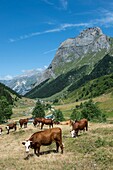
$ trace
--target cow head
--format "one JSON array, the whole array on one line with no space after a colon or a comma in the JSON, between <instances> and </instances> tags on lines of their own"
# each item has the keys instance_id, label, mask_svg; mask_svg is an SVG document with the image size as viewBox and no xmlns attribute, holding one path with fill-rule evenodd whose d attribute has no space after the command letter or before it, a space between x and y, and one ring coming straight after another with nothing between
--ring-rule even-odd
<instances>
[{"instance_id":1,"label":"cow head","mask_svg":"<svg viewBox=\"0 0 113 170\"><path fill-rule=\"evenodd\" d=\"M9 130L9 126L4 127L8 130Z\"/></svg>"},{"instance_id":2,"label":"cow head","mask_svg":"<svg viewBox=\"0 0 113 170\"><path fill-rule=\"evenodd\" d=\"M31 148L32 141L28 140L24 141L22 143L25 147L26 152L28 153L29 151L30 146Z\"/></svg>"},{"instance_id":3,"label":"cow head","mask_svg":"<svg viewBox=\"0 0 113 170\"><path fill-rule=\"evenodd\" d=\"M0 127L0 136L2 133L2 129Z\"/></svg>"},{"instance_id":4,"label":"cow head","mask_svg":"<svg viewBox=\"0 0 113 170\"><path fill-rule=\"evenodd\" d=\"M71 133L71 135L73 138L77 136L76 135L75 130L70 131Z\"/></svg>"}]
</instances>

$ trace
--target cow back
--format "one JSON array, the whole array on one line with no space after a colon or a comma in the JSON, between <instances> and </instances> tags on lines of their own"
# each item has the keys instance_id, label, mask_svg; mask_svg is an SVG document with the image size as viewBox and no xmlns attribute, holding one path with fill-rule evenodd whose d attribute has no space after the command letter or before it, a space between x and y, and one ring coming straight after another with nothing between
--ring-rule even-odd
<instances>
[{"instance_id":1,"label":"cow back","mask_svg":"<svg viewBox=\"0 0 113 170\"><path fill-rule=\"evenodd\" d=\"M53 120L52 119L48 119L42 118L42 123L48 125L53 124Z\"/></svg>"},{"instance_id":2,"label":"cow back","mask_svg":"<svg viewBox=\"0 0 113 170\"><path fill-rule=\"evenodd\" d=\"M49 145L54 141L58 140L59 142L59 139L62 143L62 132L61 128L51 128L53 129L49 129L42 131L37 132L32 135L29 139L31 142L32 140L32 146L33 148L36 143L40 146L43 145Z\"/></svg>"},{"instance_id":3,"label":"cow back","mask_svg":"<svg viewBox=\"0 0 113 170\"><path fill-rule=\"evenodd\" d=\"M76 130L82 130L86 127L87 129L88 124L88 120L86 119L82 119L79 121L75 121L74 125L73 123L73 128L71 129Z\"/></svg>"}]
</instances>

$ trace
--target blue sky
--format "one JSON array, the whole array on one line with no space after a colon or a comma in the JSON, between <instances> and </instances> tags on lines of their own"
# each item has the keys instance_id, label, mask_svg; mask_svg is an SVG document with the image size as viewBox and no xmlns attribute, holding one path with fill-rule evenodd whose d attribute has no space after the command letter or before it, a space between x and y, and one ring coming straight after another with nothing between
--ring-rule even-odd
<instances>
[{"instance_id":1,"label":"blue sky","mask_svg":"<svg viewBox=\"0 0 113 170\"><path fill-rule=\"evenodd\" d=\"M104 34L113 37L113 0L51 0L0 0L0 56L1 60L0 65L0 79L11 77L36 69L43 69L49 65L54 57L57 50L61 42L71 37L76 37L84 29L97 26L101 28Z\"/></svg>"}]
</instances>

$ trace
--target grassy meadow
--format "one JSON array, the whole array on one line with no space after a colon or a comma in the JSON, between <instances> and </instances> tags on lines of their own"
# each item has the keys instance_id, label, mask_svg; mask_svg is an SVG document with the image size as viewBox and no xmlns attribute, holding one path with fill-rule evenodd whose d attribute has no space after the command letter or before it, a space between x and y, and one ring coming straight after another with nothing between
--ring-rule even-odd
<instances>
[{"instance_id":1,"label":"grassy meadow","mask_svg":"<svg viewBox=\"0 0 113 170\"><path fill-rule=\"evenodd\" d=\"M28 128L24 128L20 129L18 124L16 133L12 129L9 135L6 134L7 132L5 128L6 124L0 125L3 129L3 133L0 137L0 170L40 170L44 169L49 170L107 170L113 170L113 104L112 106L113 100L113 95L109 94L107 95L103 95L99 97L94 99L94 100L98 105L100 109L108 115L107 122L105 123L95 123L89 122L89 128L87 132L80 132L78 138L72 138L70 132L70 125L54 125L54 127L61 127L62 131L63 140L64 146L64 152L62 155L60 152L60 147L59 149L59 153L55 153L56 146L54 142L51 146L41 146L41 155L38 157L35 155L32 149L30 149L29 158L28 160L25 159L26 155L24 146L22 145L22 141L29 138L35 131L40 131L39 127L35 128L32 123L28 123ZM21 118L27 117L31 117L31 112L34 106L36 101L24 98L18 101L13 109L14 113L10 122L17 121ZM60 109L63 112L65 119L69 119L70 113L71 115L72 109L77 105L81 103L77 102L73 103L54 106L56 109ZM44 125L44 129L47 129L49 127Z\"/></svg>"},{"instance_id":2,"label":"grassy meadow","mask_svg":"<svg viewBox=\"0 0 113 170\"><path fill-rule=\"evenodd\" d=\"M113 124L93 123L89 123L89 130L86 132L80 132L78 138L71 138L69 125L54 125L56 128L56 126L61 127L63 133L64 153L65 154L60 154L60 147L59 149L59 153L55 153L54 151L56 148L55 143L49 146L41 146L41 155L38 157L34 154L32 149L30 149L29 158L28 160L25 160L26 155L24 146L22 145L22 141L29 138L34 132L39 131L41 131L39 127L35 128L32 124L28 124L28 128L24 129L19 129L19 126L16 132L13 132L13 130L11 130L9 135L6 134L5 126L2 128L4 129L3 133L0 137L0 170L35 170L35 169L39 170L43 169L50 170L64 170L62 169L69 170L104 170L102 169L112 170L113 168ZM44 126L44 130L45 129L49 128L46 126Z\"/></svg>"}]
</instances>

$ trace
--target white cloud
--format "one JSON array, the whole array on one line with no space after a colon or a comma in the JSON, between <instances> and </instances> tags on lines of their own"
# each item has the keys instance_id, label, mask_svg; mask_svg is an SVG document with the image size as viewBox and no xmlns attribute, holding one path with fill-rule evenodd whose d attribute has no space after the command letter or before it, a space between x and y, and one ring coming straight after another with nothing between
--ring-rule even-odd
<instances>
[{"instance_id":1,"label":"white cloud","mask_svg":"<svg viewBox=\"0 0 113 170\"><path fill-rule=\"evenodd\" d=\"M109 11L105 9L99 9L98 12L100 12L100 15L98 19L95 19L91 21L90 22L91 25L95 25L107 27L113 27L113 12Z\"/></svg>"},{"instance_id":2,"label":"white cloud","mask_svg":"<svg viewBox=\"0 0 113 170\"><path fill-rule=\"evenodd\" d=\"M54 2L54 3L49 0L41 0L44 2L48 5L50 5L54 7L56 9L62 9L66 10L68 5L68 0L57 0L57 2Z\"/></svg>"},{"instance_id":3,"label":"white cloud","mask_svg":"<svg viewBox=\"0 0 113 170\"><path fill-rule=\"evenodd\" d=\"M14 38L10 38L9 41L10 42L12 43L18 41L30 38L36 36L44 34L58 32L63 31L69 28L74 27L79 27L83 26L81 27L85 26L85 27L89 25L88 23L83 23L75 24L71 24L65 23L67 24L63 24L56 28L51 29L40 32L37 32L31 33L27 35L22 35L18 38L12 39Z\"/></svg>"},{"instance_id":4,"label":"white cloud","mask_svg":"<svg viewBox=\"0 0 113 170\"><path fill-rule=\"evenodd\" d=\"M20 71L23 72L19 74L14 76L10 75L8 75L0 76L0 80L10 80L14 79L18 77L29 76L31 76L35 74L39 73L39 74L43 72L48 66L44 66L43 68L38 68L34 69L24 70Z\"/></svg>"},{"instance_id":5,"label":"white cloud","mask_svg":"<svg viewBox=\"0 0 113 170\"><path fill-rule=\"evenodd\" d=\"M47 54L57 50L57 48L50 50L43 53L43 54Z\"/></svg>"},{"instance_id":6,"label":"white cloud","mask_svg":"<svg viewBox=\"0 0 113 170\"><path fill-rule=\"evenodd\" d=\"M1 75L0 80L9 80L13 79L13 76L9 75L5 75L7 76L2 76Z\"/></svg>"},{"instance_id":7,"label":"white cloud","mask_svg":"<svg viewBox=\"0 0 113 170\"><path fill-rule=\"evenodd\" d=\"M70 28L79 27L87 27L98 26L111 27L109 26L113 27L113 12L109 11L105 9L99 9L98 11L98 15L99 14L97 19L91 20L89 22L83 23L66 23L62 24L55 28L46 30L45 31L37 32L30 33L25 35L21 35L20 37L16 38L10 38L9 41L11 43L22 40L34 37L35 36L51 33L59 32L64 31ZM64 6L67 7L65 6L66 4L67 1L63 0L61 0L62 4L65 4Z\"/></svg>"},{"instance_id":8,"label":"white cloud","mask_svg":"<svg viewBox=\"0 0 113 170\"><path fill-rule=\"evenodd\" d=\"M22 74L32 74L37 72L41 72L45 70L45 66L44 68L40 68L27 70L22 70Z\"/></svg>"}]
</instances>

